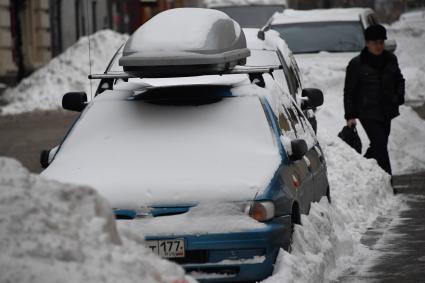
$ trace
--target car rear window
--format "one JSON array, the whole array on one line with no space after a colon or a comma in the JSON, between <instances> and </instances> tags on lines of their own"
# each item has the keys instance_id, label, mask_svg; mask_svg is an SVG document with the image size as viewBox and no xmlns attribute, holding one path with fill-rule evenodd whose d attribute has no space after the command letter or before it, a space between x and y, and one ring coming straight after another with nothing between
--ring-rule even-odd
<instances>
[{"instance_id":1,"label":"car rear window","mask_svg":"<svg viewBox=\"0 0 425 283\"><path fill-rule=\"evenodd\" d=\"M287 43L293 53L313 53L322 51L333 52L356 52L361 50L365 44L363 33L363 28L360 21L336 21L334 22L314 22L290 24L274 25L273 24L272 29L277 30Z\"/></svg>"},{"instance_id":2,"label":"car rear window","mask_svg":"<svg viewBox=\"0 0 425 283\"><path fill-rule=\"evenodd\" d=\"M214 7L214 9L219 10L225 13L235 20L244 28L260 28L264 26L272 15L276 12L282 12L285 6L282 5L254 5L250 6L236 6L218 7Z\"/></svg>"}]
</instances>

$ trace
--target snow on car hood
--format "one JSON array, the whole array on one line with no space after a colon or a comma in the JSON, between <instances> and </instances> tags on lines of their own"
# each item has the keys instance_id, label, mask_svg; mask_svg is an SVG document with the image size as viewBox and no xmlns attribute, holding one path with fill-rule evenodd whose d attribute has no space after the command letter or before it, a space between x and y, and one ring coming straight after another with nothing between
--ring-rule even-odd
<instances>
[{"instance_id":1,"label":"snow on car hood","mask_svg":"<svg viewBox=\"0 0 425 283\"><path fill-rule=\"evenodd\" d=\"M252 200L257 192L265 189L274 175L281 161L279 152L260 101L258 97L235 97L227 98L215 103L199 106L168 106L151 104L141 101L130 100L132 91L107 91L96 98L82 115L62 145L52 163L42 174L46 177L66 182L90 185L96 189L111 202L112 206L118 208L137 208L143 205L188 203L217 200Z\"/></svg>"}]
</instances>

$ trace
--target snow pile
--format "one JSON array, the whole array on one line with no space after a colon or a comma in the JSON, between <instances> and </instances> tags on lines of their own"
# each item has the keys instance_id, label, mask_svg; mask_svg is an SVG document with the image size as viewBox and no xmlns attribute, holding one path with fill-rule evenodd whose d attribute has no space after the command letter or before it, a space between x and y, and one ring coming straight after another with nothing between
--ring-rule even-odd
<instances>
[{"instance_id":1,"label":"snow pile","mask_svg":"<svg viewBox=\"0 0 425 283\"><path fill-rule=\"evenodd\" d=\"M379 215L385 215L396 208L397 200L392 194L389 175L379 168L374 160L366 160L341 141L332 139L323 134L319 137L328 165L328 176L331 190L332 204L328 204L326 198L322 198L321 203L313 203L308 216L302 215L302 226L297 225L295 229L291 255L281 249L276 264L274 274L263 282L271 283L294 282L328 282L337 278L343 272L368 256L371 251L360 243L361 236L372 224Z\"/></svg>"},{"instance_id":2,"label":"snow pile","mask_svg":"<svg viewBox=\"0 0 425 283\"><path fill-rule=\"evenodd\" d=\"M425 57L423 53L423 49L425 45L425 17L421 24L415 22L414 27L405 24L407 22L399 21L390 26L389 31L389 37L397 40L397 47L396 54L399 60L400 66L406 79L406 100L425 100Z\"/></svg>"},{"instance_id":3,"label":"snow pile","mask_svg":"<svg viewBox=\"0 0 425 283\"><path fill-rule=\"evenodd\" d=\"M409 30L415 32L425 32L425 8L414 10L404 13L400 16L399 21L396 22L392 24L392 28Z\"/></svg>"},{"instance_id":4,"label":"snow pile","mask_svg":"<svg viewBox=\"0 0 425 283\"><path fill-rule=\"evenodd\" d=\"M39 109L40 110L56 109L61 107L61 100L64 93L71 91L85 91L90 98L90 82L87 77L90 72L89 61L89 37L82 37L79 41L70 47L63 53L35 72L27 78L21 81L19 85L14 88L6 89L2 97L10 104L0 108L0 114L15 114ZM120 34L110 30L102 30L90 36L91 73L103 73L112 57L119 47L127 40L128 36ZM93 93L96 90L99 80L92 80L92 87Z\"/></svg>"},{"instance_id":5,"label":"snow pile","mask_svg":"<svg viewBox=\"0 0 425 283\"><path fill-rule=\"evenodd\" d=\"M210 8L216 7L235 6L239 6L258 5L282 5L287 6L287 1L285 0L224 0L204 0L205 5Z\"/></svg>"},{"instance_id":6,"label":"snow pile","mask_svg":"<svg viewBox=\"0 0 425 283\"><path fill-rule=\"evenodd\" d=\"M295 55L301 70L305 87L316 87L322 89L324 93L325 102L317 114L319 131L325 130L335 138L344 125L343 92L346 67L350 59L357 55L356 53L332 53L322 52L318 54ZM397 174L425 170L425 146L423 142L425 138L425 123L410 107L402 106L400 110L401 115L392 121L392 128L389 143L389 149L393 172ZM398 46L396 52L402 72L406 80L406 100L423 100L425 96L425 56L423 56L423 44L425 40L425 34L417 35L410 33L405 34L403 30L389 29L389 37L396 39ZM363 143L363 153L367 149L369 141L359 122L359 134Z\"/></svg>"},{"instance_id":7,"label":"snow pile","mask_svg":"<svg viewBox=\"0 0 425 283\"><path fill-rule=\"evenodd\" d=\"M118 233L111 209L104 199L91 189L57 183L29 173L17 162L11 159L0 158L0 282L108 282L184 282L184 270L173 263L160 259L144 248L141 236L128 233L131 238L122 239Z\"/></svg>"}]
</instances>

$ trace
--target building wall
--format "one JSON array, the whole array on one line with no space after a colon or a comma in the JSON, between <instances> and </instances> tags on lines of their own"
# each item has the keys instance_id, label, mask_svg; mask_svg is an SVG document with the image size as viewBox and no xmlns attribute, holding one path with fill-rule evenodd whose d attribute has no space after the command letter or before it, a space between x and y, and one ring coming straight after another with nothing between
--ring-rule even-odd
<instances>
[{"instance_id":1,"label":"building wall","mask_svg":"<svg viewBox=\"0 0 425 283\"><path fill-rule=\"evenodd\" d=\"M79 38L79 37L91 34L102 29L110 28L110 20L108 14L108 0L52 0L55 1L60 1L61 18L59 23L62 40L62 50L64 50L76 42Z\"/></svg>"},{"instance_id":2,"label":"building wall","mask_svg":"<svg viewBox=\"0 0 425 283\"><path fill-rule=\"evenodd\" d=\"M5 76L17 72L17 67L13 59L13 44L11 30L10 5L8 0L0 0L0 76Z\"/></svg>"},{"instance_id":3,"label":"building wall","mask_svg":"<svg viewBox=\"0 0 425 283\"><path fill-rule=\"evenodd\" d=\"M49 0L31 0L25 2L22 9L19 14L19 18L21 25L22 45L23 61L24 65L27 70L33 70L38 68L48 62L52 58L51 51L50 18L49 17Z\"/></svg>"}]
</instances>

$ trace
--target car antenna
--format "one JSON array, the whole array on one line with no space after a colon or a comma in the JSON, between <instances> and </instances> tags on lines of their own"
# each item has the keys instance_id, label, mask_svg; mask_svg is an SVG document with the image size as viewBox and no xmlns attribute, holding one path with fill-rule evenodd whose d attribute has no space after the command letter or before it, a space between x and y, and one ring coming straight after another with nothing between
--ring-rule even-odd
<instances>
[{"instance_id":1,"label":"car antenna","mask_svg":"<svg viewBox=\"0 0 425 283\"><path fill-rule=\"evenodd\" d=\"M90 36L91 38L89 19L89 1L91 0L87 0L86 6L87 26L88 38L89 56L89 72L91 77L92 72L91 61L91 47ZM91 100L93 99L92 82L90 79L90 90Z\"/></svg>"}]
</instances>

